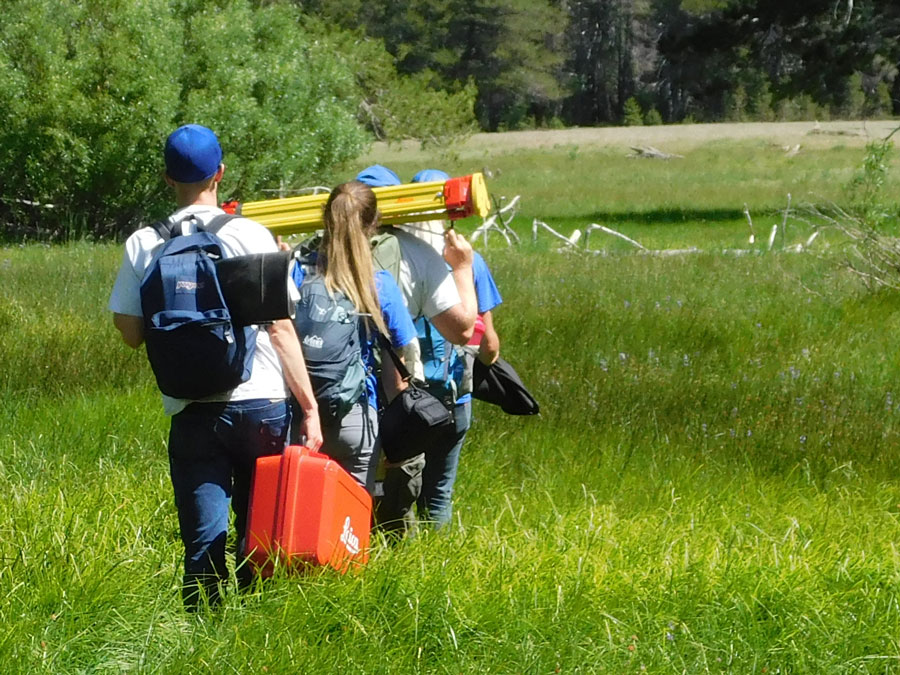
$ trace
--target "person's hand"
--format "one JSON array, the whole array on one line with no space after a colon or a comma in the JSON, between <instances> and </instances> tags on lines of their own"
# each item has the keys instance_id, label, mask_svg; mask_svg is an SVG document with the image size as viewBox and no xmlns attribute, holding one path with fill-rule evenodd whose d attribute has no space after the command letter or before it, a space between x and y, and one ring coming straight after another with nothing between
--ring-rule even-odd
<instances>
[{"instance_id":1,"label":"person's hand","mask_svg":"<svg viewBox=\"0 0 900 675\"><path fill-rule=\"evenodd\" d=\"M288 243L283 241L281 235L276 235L276 241L277 245L280 251L290 251L291 247Z\"/></svg>"},{"instance_id":2,"label":"person's hand","mask_svg":"<svg viewBox=\"0 0 900 675\"><path fill-rule=\"evenodd\" d=\"M480 362L486 366L490 366L494 364L500 356L498 352L491 353L479 351L476 357Z\"/></svg>"},{"instance_id":3,"label":"person's hand","mask_svg":"<svg viewBox=\"0 0 900 675\"><path fill-rule=\"evenodd\" d=\"M464 236L458 233L452 228L444 232L445 244L443 254L444 259L450 266L454 270L472 266L474 253L471 246Z\"/></svg>"},{"instance_id":4,"label":"person's hand","mask_svg":"<svg viewBox=\"0 0 900 675\"><path fill-rule=\"evenodd\" d=\"M318 412L314 414L306 414L301 424L301 432L305 438L305 444L311 451L317 451L322 447L323 439Z\"/></svg>"}]
</instances>

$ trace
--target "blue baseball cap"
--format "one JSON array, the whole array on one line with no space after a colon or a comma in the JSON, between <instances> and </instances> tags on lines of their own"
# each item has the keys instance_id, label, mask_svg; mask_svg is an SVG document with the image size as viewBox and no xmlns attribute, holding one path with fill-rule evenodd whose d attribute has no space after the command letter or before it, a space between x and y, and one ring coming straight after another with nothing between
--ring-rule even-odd
<instances>
[{"instance_id":1,"label":"blue baseball cap","mask_svg":"<svg viewBox=\"0 0 900 675\"><path fill-rule=\"evenodd\" d=\"M215 174L222 160L222 150L214 132L208 128L197 124L189 124L180 127L170 134L166 142L164 152L166 172L173 180L182 183L195 183L209 178Z\"/></svg>"},{"instance_id":2,"label":"blue baseball cap","mask_svg":"<svg viewBox=\"0 0 900 675\"><path fill-rule=\"evenodd\" d=\"M444 181L448 180L451 177L446 172L435 169L426 169L420 171L412 178L412 182L417 183Z\"/></svg>"},{"instance_id":3,"label":"blue baseball cap","mask_svg":"<svg viewBox=\"0 0 900 675\"><path fill-rule=\"evenodd\" d=\"M364 169L356 176L355 180L366 184L372 187L382 187L387 186L400 185L401 181L396 173L384 166L377 164Z\"/></svg>"}]
</instances>

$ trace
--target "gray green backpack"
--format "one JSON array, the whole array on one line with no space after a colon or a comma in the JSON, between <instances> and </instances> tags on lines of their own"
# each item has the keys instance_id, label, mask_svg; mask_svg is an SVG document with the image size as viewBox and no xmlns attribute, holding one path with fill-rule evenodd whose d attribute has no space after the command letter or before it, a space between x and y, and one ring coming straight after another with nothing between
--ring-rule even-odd
<instances>
[{"instance_id":1,"label":"gray green backpack","mask_svg":"<svg viewBox=\"0 0 900 675\"><path fill-rule=\"evenodd\" d=\"M376 270L386 270L392 275L398 284L400 280L400 271L402 256L399 242L394 232L394 228L389 226L382 226L374 236L370 239L373 263Z\"/></svg>"}]
</instances>

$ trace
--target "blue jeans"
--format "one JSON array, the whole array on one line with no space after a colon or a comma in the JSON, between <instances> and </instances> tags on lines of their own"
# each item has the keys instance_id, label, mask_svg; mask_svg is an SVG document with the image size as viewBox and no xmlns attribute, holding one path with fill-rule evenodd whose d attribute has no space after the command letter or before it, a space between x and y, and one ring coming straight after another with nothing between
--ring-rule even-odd
<instances>
[{"instance_id":1,"label":"blue jeans","mask_svg":"<svg viewBox=\"0 0 900 675\"><path fill-rule=\"evenodd\" d=\"M251 482L256 460L260 456L278 454L283 451L290 422L290 411L286 400L253 399L240 401L209 403L194 403L172 418L169 439L169 463L182 540L185 550L182 596L188 611L196 610L204 595L211 605L219 601L222 586L227 578L225 556L229 519L229 504L234 512L239 553L241 551L246 528ZM244 585L251 580L249 566L238 561L238 581Z\"/></svg>"},{"instance_id":2,"label":"blue jeans","mask_svg":"<svg viewBox=\"0 0 900 675\"><path fill-rule=\"evenodd\" d=\"M427 449L425 456L425 465L422 476L422 487L417 503L419 515L438 529L449 523L452 517L452 493L457 474L461 449L467 432L471 424L471 401L455 405L455 433L449 436L445 444Z\"/></svg>"}]
</instances>

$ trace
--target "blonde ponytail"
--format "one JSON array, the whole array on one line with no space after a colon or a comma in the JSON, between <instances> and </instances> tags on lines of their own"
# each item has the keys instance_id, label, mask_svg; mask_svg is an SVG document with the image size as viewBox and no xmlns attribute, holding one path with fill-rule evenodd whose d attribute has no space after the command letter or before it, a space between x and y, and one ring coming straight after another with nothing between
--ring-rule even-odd
<instances>
[{"instance_id":1,"label":"blonde ponytail","mask_svg":"<svg viewBox=\"0 0 900 675\"><path fill-rule=\"evenodd\" d=\"M320 251L320 264L328 292L341 291L352 303L359 313L371 315L371 320L382 334L389 336L382 314L375 287L374 269L367 229L374 223L377 216L377 203L373 192L367 185L356 181L340 184L333 189L325 206L323 216L325 231Z\"/></svg>"}]
</instances>

